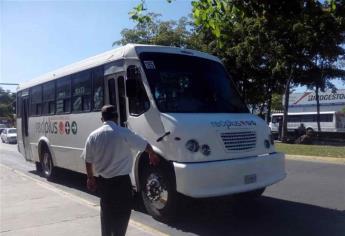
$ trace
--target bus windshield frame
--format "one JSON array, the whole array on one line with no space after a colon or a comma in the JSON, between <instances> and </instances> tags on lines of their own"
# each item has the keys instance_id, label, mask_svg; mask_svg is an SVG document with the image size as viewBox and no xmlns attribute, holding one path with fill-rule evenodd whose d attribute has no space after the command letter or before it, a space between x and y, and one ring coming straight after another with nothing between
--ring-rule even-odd
<instances>
[{"instance_id":1,"label":"bus windshield frame","mask_svg":"<svg viewBox=\"0 0 345 236\"><path fill-rule=\"evenodd\" d=\"M152 95L160 112L167 113L249 113L249 111L236 89L234 84L225 70L224 66L219 62L199 57L187 55L163 53L151 52L144 52L139 55Z\"/></svg>"}]
</instances>

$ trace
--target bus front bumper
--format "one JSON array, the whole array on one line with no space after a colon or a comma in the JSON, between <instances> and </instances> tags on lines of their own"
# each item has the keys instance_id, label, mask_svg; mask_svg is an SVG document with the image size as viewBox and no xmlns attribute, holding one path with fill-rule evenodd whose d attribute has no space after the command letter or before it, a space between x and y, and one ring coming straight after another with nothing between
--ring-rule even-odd
<instances>
[{"instance_id":1,"label":"bus front bumper","mask_svg":"<svg viewBox=\"0 0 345 236\"><path fill-rule=\"evenodd\" d=\"M286 177L285 166L285 158L283 153L272 153L270 154L239 159L220 161L196 163L181 163L173 162L174 166L176 178L177 191L185 195L196 198L212 197L229 195L259 189L273 184L282 180Z\"/></svg>"}]
</instances>

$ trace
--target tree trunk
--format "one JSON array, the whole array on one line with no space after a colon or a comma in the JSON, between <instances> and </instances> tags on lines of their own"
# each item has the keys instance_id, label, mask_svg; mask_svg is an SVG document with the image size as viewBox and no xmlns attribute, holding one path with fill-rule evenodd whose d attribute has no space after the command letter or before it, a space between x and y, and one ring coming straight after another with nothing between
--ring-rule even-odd
<instances>
[{"instance_id":1,"label":"tree trunk","mask_svg":"<svg viewBox=\"0 0 345 236\"><path fill-rule=\"evenodd\" d=\"M317 117L316 115L317 121L318 133L322 132L321 131L320 120L320 108L319 93L319 87L320 86L316 85L315 93L317 106L316 105L317 111Z\"/></svg>"},{"instance_id":2,"label":"tree trunk","mask_svg":"<svg viewBox=\"0 0 345 236\"><path fill-rule=\"evenodd\" d=\"M288 111L290 88L290 84L292 80L292 73L291 71L289 78L286 83L285 87L284 102L284 110L283 121L283 125L281 139L282 142L287 142L287 138L288 132L287 125Z\"/></svg>"},{"instance_id":3,"label":"tree trunk","mask_svg":"<svg viewBox=\"0 0 345 236\"><path fill-rule=\"evenodd\" d=\"M267 104L267 108L266 119L265 119L267 124L269 124L269 123L271 120L271 112L272 96L272 90L270 90L268 95Z\"/></svg>"}]
</instances>

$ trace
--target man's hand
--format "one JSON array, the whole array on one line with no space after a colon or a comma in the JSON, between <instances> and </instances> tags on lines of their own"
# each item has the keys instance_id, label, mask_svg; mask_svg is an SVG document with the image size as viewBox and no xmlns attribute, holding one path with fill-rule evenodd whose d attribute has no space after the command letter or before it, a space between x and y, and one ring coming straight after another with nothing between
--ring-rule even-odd
<instances>
[{"instance_id":1,"label":"man's hand","mask_svg":"<svg viewBox=\"0 0 345 236\"><path fill-rule=\"evenodd\" d=\"M93 192L96 191L97 187L96 180L94 176L90 177L87 177L87 189Z\"/></svg>"}]
</instances>

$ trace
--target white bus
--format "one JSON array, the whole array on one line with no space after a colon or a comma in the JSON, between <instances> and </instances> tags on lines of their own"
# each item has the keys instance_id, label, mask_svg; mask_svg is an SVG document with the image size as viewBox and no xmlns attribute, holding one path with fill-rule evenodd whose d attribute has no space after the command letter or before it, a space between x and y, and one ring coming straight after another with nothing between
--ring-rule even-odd
<instances>
[{"instance_id":1,"label":"white bus","mask_svg":"<svg viewBox=\"0 0 345 236\"><path fill-rule=\"evenodd\" d=\"M289 132L293 132L298 129L301 124L303 124L307 132L313 132L318 131L317 120L317 112L297 112L295 113L289 113L287 120L287 128ZM345 132L345 114L341 112L331 111L324 111L320 113L320 124L321 132ZM272 133L279 133L279 123L282 122L283 113L276 113L271 115L271 121L269 125L271 129Z\"/></svg>"},{"instance_id":2,"label":"white bus","mask_svg":"<svg viewBox=\"0 0 345 236\"><path fill-rule=\"evenodd\" d=\"M87 136L95 129L101 126L100 111L103 104L111 104L116 106L119 114L118 124L127 127L148 140L162 160L158 168L149 167L147 156L142 153L134 153L133 168L131 176L134 187L141 194L147 211L158 220L167 219L175 214L179 194L197 198L221 196L242 193L247 196L260 196L266 187L285 178L284 154L276 152L269 128L263 120L249 113L219 59L213 56L197 51L170 47L129 44L65 67L42 76L30 82L22 84L18 87L17 100L18 148L28 161L35 162L38 170L42 169L44 174L48 179L53 177L57 167L85 173L85 167L81 156Z\"/></svg>"}]
</instances>

